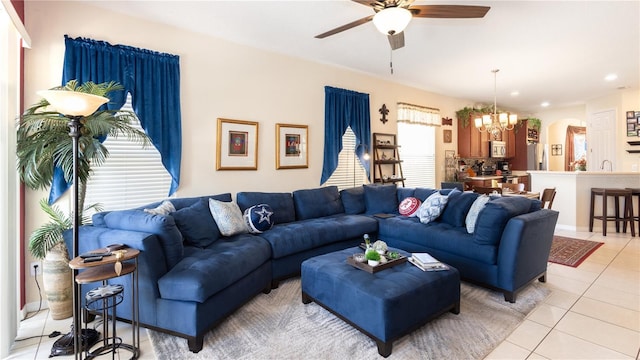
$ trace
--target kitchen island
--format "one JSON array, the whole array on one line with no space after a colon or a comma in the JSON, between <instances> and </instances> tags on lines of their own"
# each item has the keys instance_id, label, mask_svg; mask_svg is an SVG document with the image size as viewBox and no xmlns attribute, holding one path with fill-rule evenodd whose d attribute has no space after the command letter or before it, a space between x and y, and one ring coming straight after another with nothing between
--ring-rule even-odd
<instances>
[{"instance_id":1,"label":"kitchen island","mask_svg":"<svg viewBox=\"0 0 640 360\"><path fill-rule=\"evenodd\" d=\"M575 231L589 231L590 189L596 187L603 188L640 188L640 172L619 172L585 171L570 172L564 171L529 171L531 184L531 190L535 192L541 192L546 188L556 188L556 194L553 204L553 209L560 212L556 228ZM601 198L596 197L595 213L599 214L602 207ZM594 232L601 232L602 226L602 221L594 221ZM611 199L610 209L613 209L613 200ZM638 208L636 204L634 211ZM613 226L612 222L609 226Z\"/></svg>"}]
</instances>

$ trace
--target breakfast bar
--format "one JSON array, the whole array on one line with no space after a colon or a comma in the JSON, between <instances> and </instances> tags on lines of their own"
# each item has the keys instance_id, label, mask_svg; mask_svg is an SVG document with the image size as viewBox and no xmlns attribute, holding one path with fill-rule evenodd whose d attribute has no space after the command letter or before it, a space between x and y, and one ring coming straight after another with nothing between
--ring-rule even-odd
<instances>
[{"instance_id":1,"label":"breakfast bar","mask_svg":"<svg viewBox=\"0 0 640 360\"><path fill-rule=\"evenodd\" d=\"M535 192L541 192L546 188L556 188L556 195L553 205L554 210L560 211L556 229L562 229L576 231L589 231L589 216L591 188L640 188L640 173L634 172L578 171L574 172L562 171L528 171L531 178L531 190ZM594 231L601 231L597 222ZM596 208L602 207L597 202Z\"/></svg>"}]
</instances>

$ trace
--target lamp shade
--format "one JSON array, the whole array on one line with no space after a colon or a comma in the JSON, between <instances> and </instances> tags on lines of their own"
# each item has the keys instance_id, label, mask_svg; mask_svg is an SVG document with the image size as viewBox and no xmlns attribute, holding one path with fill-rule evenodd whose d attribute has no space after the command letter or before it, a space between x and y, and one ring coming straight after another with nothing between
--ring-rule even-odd
<instances>
[{"instance_id":1,"label":"lamp shade","mask_svg":"<svg viewBox=\"0 0 640 360\"><path fill-rule=\"evenodd\" d=\"M382 33L386 35L393 35L402 32L408 25L412 17L411 11L401 7L390 7L382 10L374 15L373 22L377 29Z\"/></svg>"},{"instance_id":2,"label":"lamp shade","mask_svg":"<svg viewBox=\"0 0 640 360\"><path fill-rule=\"evenodd\" d=\"M96 95L81 92L64 90L43 90L36 93L45 99L46 99L55 110L55 111L68 116L87 116L92 114L102 105L108 102L108 98Z\"/></svg>"}]
</instances>

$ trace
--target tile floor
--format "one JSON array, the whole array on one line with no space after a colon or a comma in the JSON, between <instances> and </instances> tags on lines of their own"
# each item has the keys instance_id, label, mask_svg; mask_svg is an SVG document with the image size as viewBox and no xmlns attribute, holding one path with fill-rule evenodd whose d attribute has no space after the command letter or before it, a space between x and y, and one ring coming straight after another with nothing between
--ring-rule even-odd
<instances>
[{"instance_id":1,"label":"tile floor","mask_svg":"<svg viewBox=\"0 0 640 360\"><path fill-rule=\"evenodd\" d=\"M602 246L577 268L549 263L547 284L552 290L551 295L527 316L524 322L485 359L639 359L640 349L640 237L611 233L606 238L598 234L557 231L557 235L605 242ZM55 330L65 333L69 331L70 319L58 321L51 320L45 310L33 317L22 322L18 334L18 338L45 335L44 337L16 342L8 359L48 359L54 340L46 336ZM141 359L155 359L145 330L141 329ZM124 337L123 342L130 343L131 330L129 324L119 324L118 334ZM129 358L128 352L121 357ZM72 357L58 357L63 359Z\"/></svg>"}]
</instances>

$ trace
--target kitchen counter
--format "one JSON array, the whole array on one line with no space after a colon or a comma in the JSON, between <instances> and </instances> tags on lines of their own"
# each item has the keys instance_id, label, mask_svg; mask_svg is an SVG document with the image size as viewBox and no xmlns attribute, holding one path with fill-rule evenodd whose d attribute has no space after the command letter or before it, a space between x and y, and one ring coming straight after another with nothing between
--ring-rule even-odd
<instances>
[{"instance_id":1,"label":"kitchen counter","mask_svg":"<svg viewBox=\"0 0 640 360\"><path fill-rule=\"evenodd\" d=\"M533 171L529 172L531 180L531 191L541 192L546 188L556 188L556 194L553 204L553 209L560 212L556 228L576 231L588 231L590 204L590 196L591 188L597 187L604 188L640 188L640 172L620 172L586 171L571 172L563 171ZM602 221L595 221L594 226L594 232L601 232ZM602 206L601 200L597 198L595 206L598 215Z\"/></svg>"},{"instance_id":2,"label":"kitchen counter","mask_svg":"<svg viewBox=\"0 0 640 360\"><path fill-rule=\"evenodd\" d=\"M497 180L502 179L502 175L478 175L476 176L468 177L465 179L472 180Z\"/></svg>"}]
</instances>

